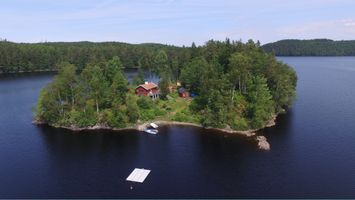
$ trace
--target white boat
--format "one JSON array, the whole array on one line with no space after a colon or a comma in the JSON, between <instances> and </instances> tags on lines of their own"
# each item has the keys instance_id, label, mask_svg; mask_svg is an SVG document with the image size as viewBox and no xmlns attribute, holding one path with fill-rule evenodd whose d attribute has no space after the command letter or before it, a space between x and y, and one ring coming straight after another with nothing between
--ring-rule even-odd
<instances>
[{"instance_id":1,"label":"white boat","mask_svg":"<svg viewBox=\"0 0 355 200\"><path fill-rule=\"evenodd\" d=\"M145 129L144 132L151 134L157 134L158 132L158 130L156 129Z\"/></svg>"},{"instance_id":2,"label":"white boat","mask_svg":"<svg viewBox=\"0 0 355 200\"><path fill-rule=\"evenodd\" d=\"M159 128L158 127L158 125L154 123L150 123L150 126L154 128L155 129Z\"/></svg>"}]
</instances>

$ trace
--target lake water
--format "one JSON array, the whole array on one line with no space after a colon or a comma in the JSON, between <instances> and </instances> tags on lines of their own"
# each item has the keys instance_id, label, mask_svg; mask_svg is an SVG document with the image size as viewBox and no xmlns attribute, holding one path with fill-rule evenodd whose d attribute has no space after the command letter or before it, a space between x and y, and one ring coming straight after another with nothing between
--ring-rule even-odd
<instances>
[{"instance_id":1,"label":"lake water","mask_svg":"<svg viewBox=\"0 0 355 200\"><path fill-rule=\"evenodd\" d=\"M185 198L261 198L355 198L355 57L282 57L278 59L293 66L296 70L299 78L297 90L298 98L293 107L287 114L279 116L276 126L262 131L271 145L271 151L260 151L253 140L245 138L197 128L176 126L159 128L159 135L149 135L134 131L117 132L103 131L95 131L75 133L66 130L32 125L32 110L37 100L40 88L50 82L52 75L45 74L39 75L31 74L0 77L0 198ZM143 184L130 184L124 180L135 167L153 170Z\"/></svg>"}]
</instances>

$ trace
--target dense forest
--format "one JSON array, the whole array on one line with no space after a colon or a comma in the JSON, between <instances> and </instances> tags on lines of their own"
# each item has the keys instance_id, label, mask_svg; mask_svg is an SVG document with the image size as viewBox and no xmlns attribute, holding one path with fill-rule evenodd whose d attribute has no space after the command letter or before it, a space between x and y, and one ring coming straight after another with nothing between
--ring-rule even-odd
<instances>
[{"instance_id":1,"label":"dense forest","mask_svg":"<svg viewBox=\"0 0 355 200\"><path fill-rule=\"evenodd\" d=\"M272 43L265 44L262 47L266 52L275 54L277 56L355 56L355 41L335 41L327 39L316 39L312 40L283 40Z\"/></svg>"},{"instance_id":2,"label":"dense forest","mask_svg":"<svg viewBox=\"0 0 355 200\"><path fill-rule=\"evenodd\" d=\"M82 70L89 63L98 61L105 62L117 55L125 68L142 68L142 65L152 70L155 66L153 60L159 50L164 50L168 57L170 64L180 65L187 62L192 56L195 46L189 47L179 47L167 45L149 43L143 44L132 44L116 42L102 42L98 43L90 42L55 42L33 43L17 43L1 40L0 43L0 73L19 72L46 71L58 71L58 63L64 62L68 62L75 65L78 70ZM324 39L316 39L314 40L283 40L273 43L266 44L261 47L266 53L272 53L277 56L355 56L355 41L336 41Z\"/></svg>"},{"instance_id":3,"label":"dense forest","mask_svg":"<svg viewBox=\"0 0 355 200\"><path fill-rule=\"evenodd\" d=\"M4 40L0 41L0 73L19 72L46 71L56 71L58 68L57 64L66 61L72 63L80 70L90 62L101 60L102 61L106 61L110 59L114 56L120 56L123 66L127 68L135 68L140 66L142 62L150 62L153 56L152 53L157 51L159 49L163 49L169 56L169 58L179 58L181 61L189 49L185 48L180 48L166 45L149 43L143 44L131 44L116 42L103 42L99 43L89 42L56 42L34 43L15 43Z\"/></svg>"},{"instance_id":4,"label":"dense forest","mask_svg":"<svg viewBox=\"0 0 355 200\"><path fill-rule=\"evenodd\" d=\"M144 57L136 59L141 62L139 72L132 83L128 83L123 71L124 65L120 57L116 56L107 61L93 60L85 65L83 69L78 71L79 66L69 61L56 64L59 70L53 81L42 90L36 109L36 120L56 126L67 126L84 127L98 125L118 128L127 127L146 121L159 119L198 123L204 126L221 128L230 127L236 130L244 130L252 128L262 128L273 116L292 104L295 97L295 90L297 79L295 71L287 65L277 61L273 55L265 53L258 44L250 40L246 43L227 40L225 41L209 41L203 46L192 45L183 59L177 56L172 58L170 54L163 48L149 53L153 54L151 62L144 62ZM160 76L160 99L153 101L148 97L135 95L134 90L136 85L144 82L143 70L155 73ZM176 86L177 80L190 92L196 94L196 97L184 99L177 96L176 90L170 90L171 86Z\"/></svg>"}]
</instances>

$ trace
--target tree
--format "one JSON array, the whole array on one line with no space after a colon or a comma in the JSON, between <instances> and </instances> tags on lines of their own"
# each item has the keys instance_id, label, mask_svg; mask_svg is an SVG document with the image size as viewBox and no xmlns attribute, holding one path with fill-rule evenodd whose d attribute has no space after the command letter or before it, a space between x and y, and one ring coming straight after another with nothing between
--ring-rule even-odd
<instances>
[{"instance_id":1,"label":"tree","mask_svg":"<svg viewBox=\"0 0 355 200\"><path fill-rule=\"evenodd\" d=\"M61 102L59 100L57 94L58 93L51 83L40 91L39 99L35 110L36 118L37 120L47 122L52 124L56 124L59 120L61 116L62 110Z\"/></svg>"},{"instance_id":2,"label":"tree","mask_svg":"<svg viewBox=\"0 0 355 200\"><path fill-rule=\"evenodd\" d=\"M229 60L229 70L228 68L229 74L229 78L232 84L232 89L233 91L238 88L239 92L242 93L246 93L247 91L247 82L250 76L250 74L251 62L249 57L241 53L235 53L233 54L232 54Z\"/></svg>"},{"instance_id":3,"label":"tree","mask_svg":"<svg viewBox=\"0 0 355 200\"><path fill-rule=\"evenodd\" d=\"M76 68L74 65L67 62L63 62L58 65L59 70L58 74L55 78L59 86L62 93L65 98L71 100L71 106L74 108L76 95L75 90L77 86Z\"/></svg>"},{"instance_id":4,"label":"tree","mask_svg":"<svg viewBox=\"0 0 355 200\"><path fill-rule=\"evenodd\" d=\"M149 72L149 77L151 80L152 73L154 69L154 64L152 52L147 52L147 53L143 55L139 61L140 70L141 69Z\"/></svg>"},{"instance_id":5,"label":"tree","mask_svg":"<svg viewBox=\"0 0 355 200\"><path fill-rule=\"evenodd\" d=\"M145 109L149 109L153 107L153 103L151 99L149 97L145 96L140 96L137 101L137 106L138 104L139 108Z\"/></svg>"},{"instance_id":6,"label":"tree","mask_svg":"<svg viewBox=\"0 0 355 200\"><path fill-rule=\"evenodd\" d=\"M171 75L171 71L169 66L168 63L168 57L165 51L163 50L159 50L154 57L154 61L155 69L154 71L160 76L166 75L170 80Z\"/></svg>"},{"instance_id":7,"label":"tree","mask_svg":"<svg viewBox=\"0 0 355 200\"><path fill-rule=\"evenodd\" d=\"M206 107L203 112L204 113L204 117L202 119L202 123L203 125L208 127L209 126L213 127L224 128L224 127L226 123L226 108L223 96L222 95L218 90L211 90L210 94L209 94L207 102L208 102Z\"/></svg>"},{"instance_id":8,"label":"tree","mask_svg":"<svg viewBox=\"0 0 355 200\"><path fill-rule=\"evenodd\" d=\"M100 109L100 105L107 99L108 89L108 84L102 71L97 65L89 65L82 71L81 76L84 83L88 98L93 99L94 99L95 103L96 109L97 114L99 114Z\"/></svg>"},{"instance_id":9,"label":"tree","mask_svg":"<svg viewBox=\"0 0 355 200\"><path fill-rule=\"evenodd\" d=\"M168 94L170 93L169 88L170 82L167 76L168 75L163 75L163 76L159 83L160 95L162 99L166 99Z\"/></svg>"},{"instance_id":10,"label":"tree","mask_svg":"<svg viewBox=\"0 0 355 200\"><path fill-rule=\"evenodd\" d=\"M264 126L274 112L274 103L272 100L272 96L268 88L267 83L265 78L259 76L255 76L252 80L252 84L251 87L248 92L247 97L248 102L249 102L247 110L247 115L251 121L251 124L253 128L260 128Z\"/></svg>"},{"instance_id":11,"label":"tree","mask_svg":"<svg viewBox=\"0 0 355 200\"><path fill-rule=\"evenodd\" d=\"M176 81L174 82L178 81L180 73L180 64L178 60L176 59L172 59L170 66L171 66L171 71L172 75L171 77L171 81Z\"/></svg>"},{"instance_id":12,"label":"tree","mask_svg":"<svg viewBox=\"0 0 355 200\"><path fill-rule=\"evenodd\" d=\"M128 119L130 123L135 123L139 118L139 108L137 104L137 100L136 96L132 95L127 95L127 101L126 99L127 109L127 113Z\"/></svg>"},{"instance_id":13,"label":"tree","mask_svg":"<svg viewBox=\"0 0 355 200\"><path fill-rule=\"evenodd\" d=\"M193 42L191 46L191 58L195 58L198 57L199 52L198 54L198 48L197 48L195 43Z\"/></svg>"},{"instance_id":14,"label":"tree","mask_svg":"<svg viewBox=\"0 0 355 200\"><path fill-rule=\"evenodd\" d=\"M114 56L112 59L107 62L106 67L104 71L104 73L105 77L109 84L113 84L112 83L114 79L114 78L118 72L122 72L123 68L123 66L121 62L119 57L118 56Z\"/></svg>"},{"instance_id":15,"label":"tree","mask_svg":"<svg viewBox=\"0 0 355 200\"><path fill-rule=\"evenodd\" d=\"M144 83L144 73L142 69L141 68L137 71L139 72L133 77L132 84L136 86Z\"/></svg>"},{"instance_id":16,"label":"tree","mask_svg":"<svg viewBox=\"0 0 355 200\"><path fill-rule=\"evenodd\" d=\"M206 60L202 57L198 57L193 59L187 64L182 68L180 79L188 89L192 92L199 93L202 86L201 80L201 76L208 67L208 64Z\"/></svg>"},{"instance_id":17,"label":"tree","mask_svg":"<svg viewBox=\"0 0 355 200\"><path fill-rule=\"evenodd\" d=\"M275 108L277 112L278 112L282 111L283 107L287 107L291 105L295 99L296 95L296 90L297 76L295 72L285 66L279 65L272 65L269 69L268 74L269 78L268 79L268 84L270 88L273 99L275 102Z\"/></svg>"},{"instance_id":18,"label":"tree","mask_svg":"<svg viewBox=\"0 0 355 200\"><path fill-rule=\"evenodd\" d=\"M118 71L117 71L114 77L113 81L111 85L111 89L110 93L111 95L111 99L109 100L115 104L124 104L124 102L125 102L128 89L128 82L122 72Z\"/></svg>"}]
</instances>

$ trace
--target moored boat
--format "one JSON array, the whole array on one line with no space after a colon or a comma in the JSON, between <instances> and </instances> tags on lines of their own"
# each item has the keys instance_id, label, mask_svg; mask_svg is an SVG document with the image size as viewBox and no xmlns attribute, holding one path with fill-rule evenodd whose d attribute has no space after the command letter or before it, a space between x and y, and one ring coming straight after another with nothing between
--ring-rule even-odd
<instances>
[{"instance_id":1,"label":"moored boat","mask_svg":"<svg viewBox=\"0 0 355 200\"><path fill-rule=\"evenodd\" d=\"M150 126L154 128L155 129L159 128L158 127L158 125L154 123L150 123Z\"/></svg>"},{"instance_id":2,"label":"moored boat","mask_svg":"<svg viewBox=\"0 0 355 200\"><path fill-rule=\"evenodd\" d=\"M158 130L156 129L145 129L144 132L151 134L157 134L158 132Z\"/></svg>"}]
</instances>

